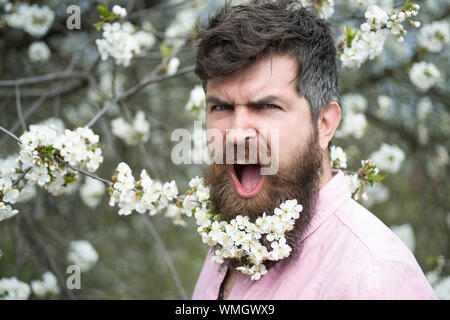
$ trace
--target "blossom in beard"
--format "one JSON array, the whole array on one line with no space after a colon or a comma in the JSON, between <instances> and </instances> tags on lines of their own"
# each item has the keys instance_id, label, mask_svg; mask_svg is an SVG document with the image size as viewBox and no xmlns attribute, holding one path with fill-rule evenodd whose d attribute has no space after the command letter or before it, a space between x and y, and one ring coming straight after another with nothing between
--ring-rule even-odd
<instances>
[{"instance_id":1,"label":"blossom in beard","mask_svg":"<svg viewBox=\"0 0 450 320\"><path fill-rule=\"evenodd\" d=\"M202 209L196 215L196 221L199 226L197 230L201 237L203 242L211 246L215 246L214 254L211 259L216 262L221 263L228 258L243 259L249 263L239 267L236 269L245 274L249 274L253 280L256 280L266 273L266 269L263 263L267 260L277 261L289 255L292 249L286 242L285 233L293 229L295 222L300 216L303 207L295 199L286 201L274 210L274 214L269 216L265 213L253 223L247 216L238 215L229 222L222 221L220 215L216 215L211 213L209 201L202 203ZM196 186L188 192L192 195L196 193L194 189L201 188L200 179L194 178L190 184ZM269 248L262 244L261 241L267 241ZM194 202L196 207L193 211L195 212L200 205Z\"/></svg>"},{"instance_id":2,"label":"blossom in beard","mask_svg":"<svg viewBox=\"0 0 450 320\"><path fill-rule=\"evenodd\" d=\"M19 280L15 277L5 278L0 279L0 300L27 300L31 292L30 286L26 283Z\"/></svg>"},{"instance_id":3,"label":"blossom in beard","mask_svg":"<svg viewBox=\"0 0 450 320\"><path fill-rule=\"evenodd\" d=\"M77 240L71 242L70 245L69 251L67 255L67 259L69 262L79 266L82 272L86 272L92 269L97 262L99 257L97 252L90 242L86 240Z\"/></svg>"}]
</instances>

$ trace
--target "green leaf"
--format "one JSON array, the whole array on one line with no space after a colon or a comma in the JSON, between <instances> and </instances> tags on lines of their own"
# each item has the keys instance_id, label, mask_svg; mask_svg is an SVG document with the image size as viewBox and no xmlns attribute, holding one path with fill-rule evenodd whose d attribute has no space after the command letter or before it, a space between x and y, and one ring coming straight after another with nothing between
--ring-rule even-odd
<instances>
[{"instance_id":1,"label":"green leaf","mask_svg":"<svg viewBox=\"0 0 450 320\"><path fill-rule=\"evenodd\" d=\"M104 22L102 21L97 23L96 22L93 26L97 29L95 30L100 31L102 28L104 24Z\"/></svg>"},{"instance_id":2,"label":"green leaf","mask_svg":"<svg viewBox=\"0 0 450 320\"><path fill-rule=\"evenodd\" d=\"M101 16L105 15L108 11L108 10L107 6L98 5L97 8Z\"/></svg>"},{"instance_id":3,"label":"green leaf","mask_svg":"<svg viewBox=\"0 0 450 320\"><path fill-rule=\"evenodd\" d=\"M174 48L169 47L163 43L161 44L160 45L160 51L164 59L165 58L167 57L172 53L173 49Z\"/></svg>"}]
</instances>

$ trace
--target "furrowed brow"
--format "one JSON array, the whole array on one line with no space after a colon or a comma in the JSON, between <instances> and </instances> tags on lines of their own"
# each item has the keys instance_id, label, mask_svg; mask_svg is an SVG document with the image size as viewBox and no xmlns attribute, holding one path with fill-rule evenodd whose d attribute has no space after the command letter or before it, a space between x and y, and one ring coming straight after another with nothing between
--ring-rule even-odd
<instances>
[{"instance_id":1,"label":"furrowed brow","mask_svg":"<svg viewBox=\"0 0 450 320\"><path fill-rule=\"evenodd\" d=\"M250 106L259 106L271 103L278 103L284 105L287 103L282 99L274 95L268 95L270 96L263 97L259 99L253 101L249 101L248 104Z\"/></svg>"},{"instance_id":2,"label":"furrowed brow","mask_svg":"<svg viewBox=\"0 0 450 320\"><path fill-rule=\"evenodd\" d=\"M210 96L206 98L206 104L223 105L231 105L233 104L222 100L218 98L213 96Z\"/></svg>"}]
</instances>

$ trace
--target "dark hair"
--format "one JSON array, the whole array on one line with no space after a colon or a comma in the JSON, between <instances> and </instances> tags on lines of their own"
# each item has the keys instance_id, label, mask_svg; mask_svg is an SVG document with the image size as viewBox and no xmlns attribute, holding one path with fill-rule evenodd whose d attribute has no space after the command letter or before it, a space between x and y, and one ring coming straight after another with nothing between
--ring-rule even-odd
<instances>
[{"instance_id":1,"label":"dark hair","mask_svg":"<svg viewBox=\"0 0 450 320\"><path fill-rule=\"evenodd\" d=\"M211 79L236 74L257 60L279 54L288 54L298 61L297 82L298 93L306 98L310 105L314 129L316 126L318 117L323 107L338 99L336 51L331 30L327 22L298 4L299 1L285 0L280 1L260 0L255 0L246 5L231 6L228 2L203 24L199 23L196 28L198 43L197 59L195 71L202 81L206 91L206 82Z\"/></svg>"}]
</instances>

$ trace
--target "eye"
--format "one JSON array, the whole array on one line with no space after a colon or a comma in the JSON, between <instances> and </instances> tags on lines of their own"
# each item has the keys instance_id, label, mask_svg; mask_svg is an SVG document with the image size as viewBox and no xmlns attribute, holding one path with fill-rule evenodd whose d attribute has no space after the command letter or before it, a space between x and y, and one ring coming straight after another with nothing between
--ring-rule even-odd
<instances>
[{"instance_id":1,"label":"eye","mask_svg":"<svg viewBox=\"0 0 450 320\"><path fill-rule=\"evenodd\" d=\"M232 106L228 105L215 105L211 107L211 111L217 111L232 110Z\"/></svg>"},{"instance_id":2,"label":"eye","mask_svg":"<svg viewBox=\"0 0 450 320\"><path fill-rule=\"evenodd\" d=\"M280 109L280 107L276 105L272 104L264 104L266 105L262 105L261 108L264 109Z\"/></svg>"}]
</instances>

